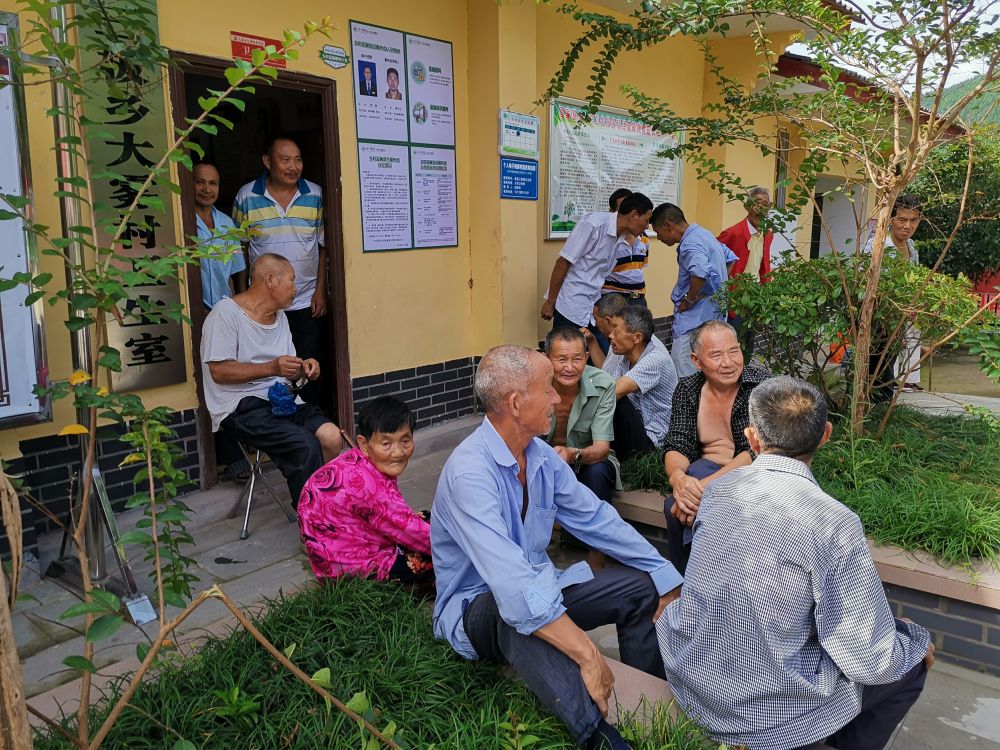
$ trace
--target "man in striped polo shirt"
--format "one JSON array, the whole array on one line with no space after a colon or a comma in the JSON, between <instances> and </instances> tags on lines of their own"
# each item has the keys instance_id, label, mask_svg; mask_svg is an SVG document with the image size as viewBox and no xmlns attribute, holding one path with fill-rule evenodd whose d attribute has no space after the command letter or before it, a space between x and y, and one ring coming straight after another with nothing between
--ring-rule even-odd
<instances>
[{"instance_id":1,"label":"man in striped polo shirt","mask_svg":"<svg viewBox=\"0 0 1000 750\"><path fill-rule=\"evenodd\" d=\"M300 149L291 138L280 136L272 140L262 158L266 172L256 180L243 186L234 200L233 219L238 225L248 224L252 235L249 245L249 257L251 264L263 253L273 253L288 259L294 269L296 290L294 301L285 311L297 355L304 359L313 358L325 365L327 348L326 293L326 272L322 191L318 185L302 178L303 164ZM321 391L320 380L305 385L299 395L308 403L319 405Z\"/></svg>"}]
</instances>

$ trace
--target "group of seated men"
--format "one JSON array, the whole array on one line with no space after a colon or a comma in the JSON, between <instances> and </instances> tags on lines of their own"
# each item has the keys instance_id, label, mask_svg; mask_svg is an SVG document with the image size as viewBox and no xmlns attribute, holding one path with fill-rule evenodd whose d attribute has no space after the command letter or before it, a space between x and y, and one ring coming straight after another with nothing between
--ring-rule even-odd
<instances>
[{"instance_id":1,"label":"group of seated men","mask_svg":"<svg viewBox=\"0 0 1000 750\"><path fill-rule=\"evenodd\" d=\"M288 481L311 563L320 578L349 574L419 583L435 576L434 632L463 657L507 662L584 748L629 748L606 717L614 679L607 662L585 631L615 623L622 662L668 681L681 707L725 743L788 750L824 741L840 750L883 747L920 692L934 651L925 628L893 618L857 516L819 488L808 466L830 431L824 398L812 385L747 365L729 324L713 319L693 331L689 344L696 374L677 380L644 307L595 310L595 320L606 325L613 350L599 368L586 365L589 340L577 327L556 328L545 340L546 354L507 344L485 353L473 385L485 413L484 423L451 454L439 479L430 521L410 510L396 484L413 451L413 419L405 404L388 397L367 404L360 415L358 448L340 454L342 433L314 407L299 402L288 416L276 416L267 393L274 382L317 377L316 361L297 359L282 310L294 299L294 270L281 256L263 255L252 264L250 289L218 304L206 320L202 346L206 401L216 428L225 421L246 444L266 450ZM614 452L643 451L662 444L673 493L665 504L670 562L665 559L606 502L620 481ZM547 554L555 522L591 549L618 562L612 567L581 562L559 571ZM654 408L641 398L662 399Z\"/></svg>"}]
</instances>

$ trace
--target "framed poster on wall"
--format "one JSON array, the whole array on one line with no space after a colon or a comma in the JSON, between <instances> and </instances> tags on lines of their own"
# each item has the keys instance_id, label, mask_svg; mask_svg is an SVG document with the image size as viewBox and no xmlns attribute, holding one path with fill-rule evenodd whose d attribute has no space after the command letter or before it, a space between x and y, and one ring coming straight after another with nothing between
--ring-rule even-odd
<instances>
[{"instance_id":1,"label":"framed poster on wall","mask_svg":"<svg viewBox=\"0 0 1000 750\"><path fill-rule=\"evenodd\" d=\"M453 56L452 43L351 20L350 27L362 218L363 252L458 246L457 182L456 177Z\"/></svg>"},{"instance_id":2,"label":"framed poster on wall","mask_svg":"<svg viewBox=\"0 0 1000 750\"><path fill-rule=\"evenodd\" d=\"M50 420L51 416L48 404L34 395L33 387L47 382L42 305L40 300L29 306L24 304L29 288L23 284L0 293L0 428ZM22 197L31 196L25 112L21 89L12 85L14 72L7 56L17 47L17 15L0 12L0 210L11 211L11 206L2 196ZM19 273L37 274L33 244L20 218L0 219L0 278L8 279ZM32 211L29 203L25 211Z\"/></svg>"},{"instance_id":3,"label":"framed poster on wall","mask_svg":"<svg viewBox=\"0 0 1000 750\"><path fill-rule=\"evenodd\" d=\"M625 188L646 194L656 204L667 202L679 204L682 167L680 158L666 159L656 155L678 143L678 135L663 135L619 109L601 106L588 124L584 120L585 102L561 98L551 102L549 115L548 214L546 239L559 239L568 237L579 218L588 213L608 210L608 197L616 189Z\"/></svg>"}]
</instances>

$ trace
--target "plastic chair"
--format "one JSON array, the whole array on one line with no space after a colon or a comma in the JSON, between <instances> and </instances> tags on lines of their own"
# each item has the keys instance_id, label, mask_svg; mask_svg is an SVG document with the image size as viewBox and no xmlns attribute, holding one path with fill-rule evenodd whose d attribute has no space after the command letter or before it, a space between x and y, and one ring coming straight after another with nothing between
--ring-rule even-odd
<instances>
[{"instance_id":1,"label":"plastic chair","mask_svg":"<svg viewBox=\"0 0 1000 750\"><path fill-rule=\"evenodd\" d=\"M243 525L240 535L241 541L249 538L249 521L256 483L258 478L262 481L265 487L275 501L285 513L289 522L296 523L297 517L295 513L276 491L263 471L261 466L263 459L263 451L251 448L249 452L247 447L240 442L240 449L250 464L251 470L250 476L228 515L230 519L235 518L238 514L241 503L246 500ZM256 455L252 459L250 451L254 451Z\"/></svg>"}]
</instances>

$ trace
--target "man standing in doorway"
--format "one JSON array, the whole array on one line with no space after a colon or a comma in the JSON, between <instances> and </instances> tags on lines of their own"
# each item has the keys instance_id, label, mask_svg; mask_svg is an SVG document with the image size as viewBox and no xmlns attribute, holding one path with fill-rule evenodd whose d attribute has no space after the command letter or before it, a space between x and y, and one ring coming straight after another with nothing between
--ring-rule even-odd
<instances>
[{"instance_id":1,"label":"man standing in doorway","mask_svg":"<svg viewBox=\"0 0 1000 750\"><path fill-rule=\"evenodd\" d=\"M265 172L261 177L241 188L234 201L233 219L240 224L248 223L252 237L249 244L250 263L264 253L273 253L286 258L294 268L296 292L293 302L285 312L297 354L302 359L316 358L325 368L327 338L326 258L324 236L322 191L318 185L302 178L303 164L300 149L291 138L280 136L272 140L262 158ZM305 385L299 395L308 403L320 405L321 381L317 379Z\"/></svg>"},{"instance_id":2,"label":"man standing in doorway","mask_svg":"<svg viewBox=\"0 0 1000 750\"><path fill-rule=\"evenodd\" d=\"M703 322L713 319L724 320L723 313L713 297L722 287L728 277L727 263L737 258L707 230L694 223L688 223L681 209L674 204L665 203L656 207L651 218L651 225L659 240L670 246L678 245L678 279L670 296L675 306L671 355L679 379L697 372L692 360L689 342L690 333Z\"/></svg>"},{"instance_id":3,"label":"man standing in doorway","mask_svg":"<svg viewBox=\"0 0 1000 750\"><path fill-rule=\"evenodd\" d=\"M195 211L197 237L204 250L212 252L210 256L201 258L200 265L203 304L209 312L223 299L247 290L247 273L242 245L237 239L224 237L236 227L231 218L216 208L220 184L220 172L212 162L204 161L194 166L192 171L195 193ZM229 430L220 429L216 434L216 456L219 464L225 466L224 477L231 481L241 481L249 478L250 464L242 454L235 435Z\"/></svg>"},{"instance_id":4,"label":"man standing in doorway","mask_svg":"<svg viewBox=\"0 0 1000 750\"><path fill-rule=\"evenodd\" d=\"M765 283L770 270L770 250L773 239L773 233L769 231L760 231L761 220L765 217L770 206L770 195L768 189L758 185L749 191L746 204L747 217L724 231L717 237L718 241L730 249L738 257L730 271L730 275L749 273L760 283ZM744 354L748 357L753 354L756 333L752 326L752 322L734 317L732 321L743 343Z\"/></svg>"},{"instance_id":5,"label":"man standing in doorway","mask_svg":"<svg viewBox=\"0 0 1000 750\"><path fill-rule=\"evenodd\" d=\"M589 328L595 335L603 351L607 351L607 341L592 324L592 309L600 294L601 287L614 265L616 242L624 234L638 236L648 228L654 204L642 193L633 193L622 200L617 212L597 212L586 215L576 224L558 257L552 271L548 291L541 309L541 318L553 321L553 327L568 326Z\"/></svg>"}]
</instances>

